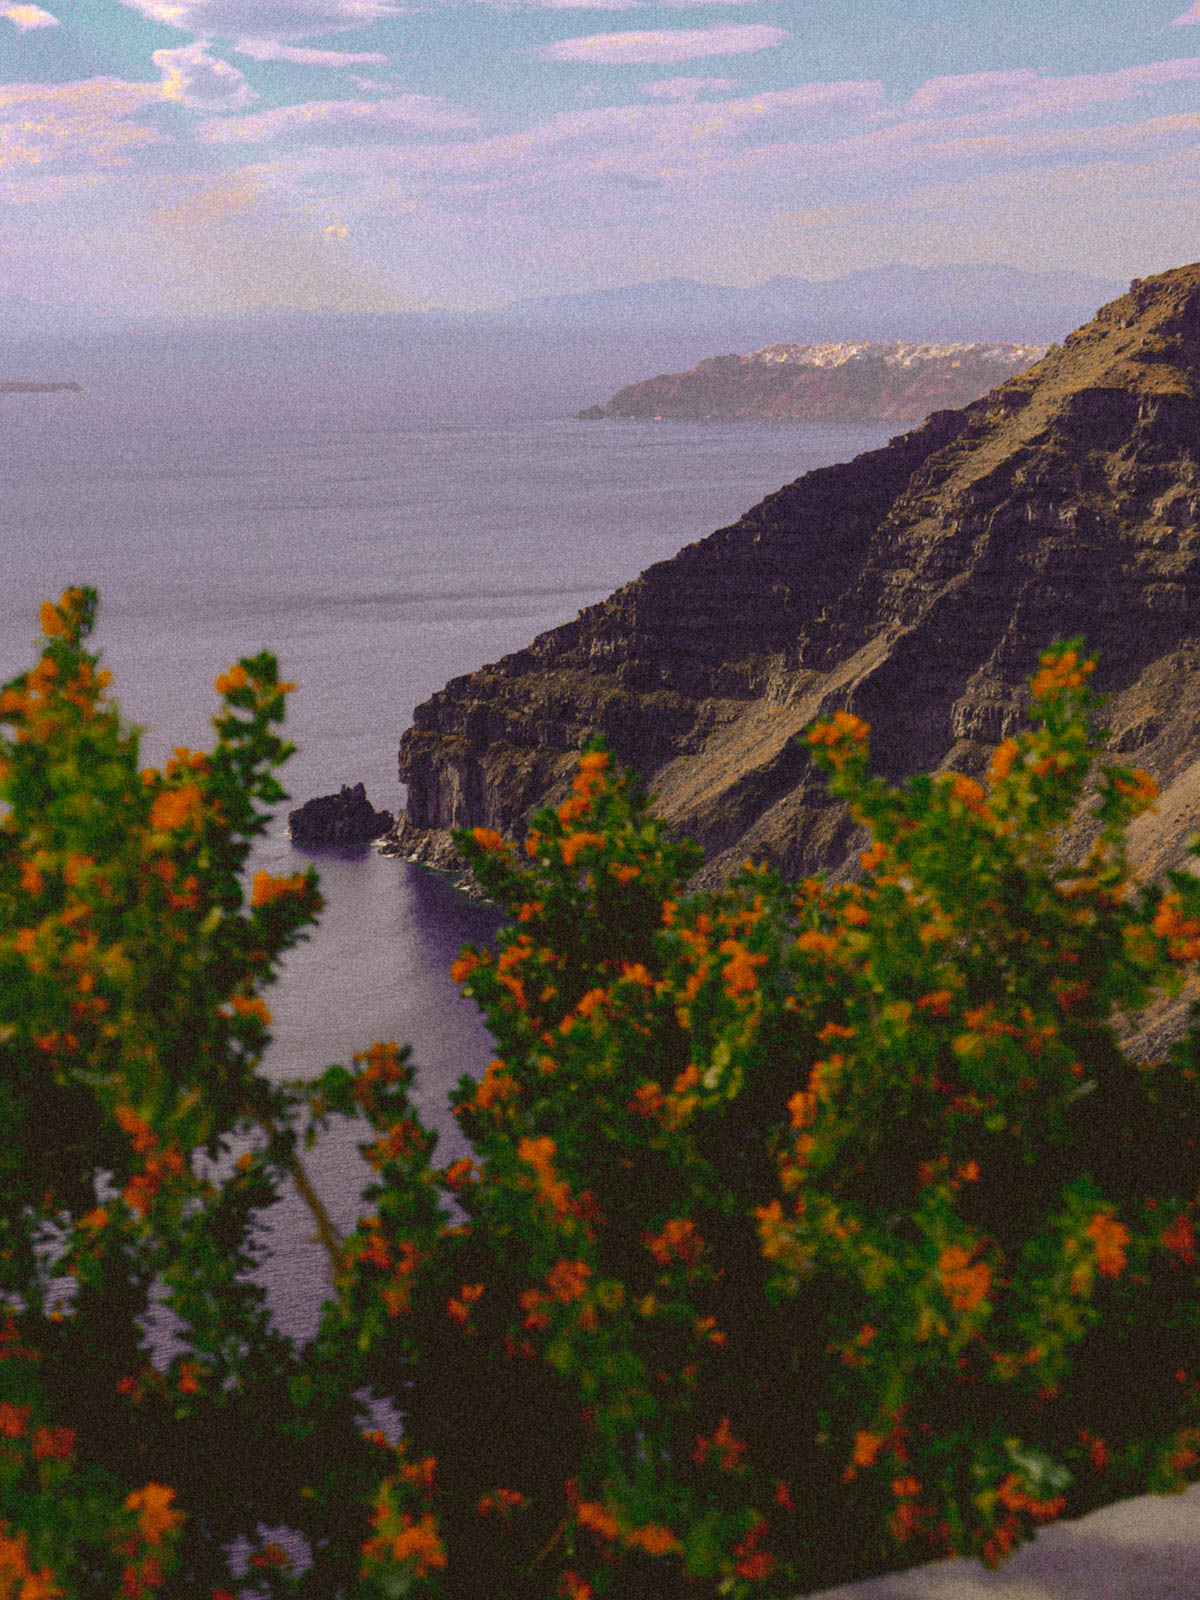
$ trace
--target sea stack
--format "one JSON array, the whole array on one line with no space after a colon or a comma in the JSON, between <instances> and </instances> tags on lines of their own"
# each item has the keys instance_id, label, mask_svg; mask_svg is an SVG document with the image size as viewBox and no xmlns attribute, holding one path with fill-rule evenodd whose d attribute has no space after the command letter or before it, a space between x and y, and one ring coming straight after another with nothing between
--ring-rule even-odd
<instances>
[{"instance_id":1,"label":"sea stack","mask_svg":"<svg viewBox=\"0 0 1200 1600\"><path fill-rule=\"evenodd\" d=\"M813 719L845 707L872 723L874 766L892 779L946 765L979 773L993 744L1018 723L1036 654L1055 639L1081 634L1101 658L1095 684L1110 696L1105 715L1111 747L1155 776L1164 790L1157 814L1136 824L1133 846L1147 872L1178 862L1200 817L1200 263L1139 281L1033 366L963 409L940 411L881 449L808 474L510 657L452 682L417 709L398 756L409 799L397 843L422 859L450 862L449 828L477 823L519 835L531 808L564 793L581 742L597 733L648 782L661 815L706 846L708 879L726 875L751 855L792 873L853 870L855 832L797 738Z\"/></svg>"}]
</instances>

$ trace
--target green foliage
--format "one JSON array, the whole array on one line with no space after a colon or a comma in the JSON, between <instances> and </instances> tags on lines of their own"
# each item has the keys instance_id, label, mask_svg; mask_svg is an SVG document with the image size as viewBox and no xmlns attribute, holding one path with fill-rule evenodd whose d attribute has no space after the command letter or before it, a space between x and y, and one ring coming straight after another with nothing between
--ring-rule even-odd
<instances>
[{"instance_id":1,"label":"green foliage","mask_svg":"<svg viewBox=\"0 0 1200 1600\"><path fill-rule=\"evenodd\" d=\"M599 745L585 750L569 799L537 815L521 848L482 828L460 839L487 891L512 914L493 951L466 949L452 971L486 1016L498 1052L480 1082L461 1080L452 1105L475 1153L443 1168L412 1105L406 1052L382 1043L308 1084L273 1089L258 1070L270 1023L260 992L320 905L313 875L242 883L248 847L275 799L284 688L265 655L222 674L216 747L144 776L85 642L95 597L76 590L42 612L47 642L37 666L3 690L0 836L0 1294L9 1309L0 1348L0 1597L247 1593L351 1597L786 1596L955 1550L996 1562L1041 1523L1145 1488L1180 1488L1200 1463L1196 1031L1155 1065L1123 1049L1130 1022L1200 958L1200 884L1188 873L1148 888L1131 884L1122 838L1154 793L1145 775L1095 764L1088 672L1077 642L1049 651L1032 683L1031 729L998 747L985 782L945 773L893 788L867 774L867 727L844 712L809 732L810 748L871 838L855 885L789 884L754 866L713 894L688 891L700 852L671 838ZM332 1292L316 1339L300 1348L274 1331L251 1281L259 1216L289 1177L310 1204L331 1259ZM360 1118L374 1175L351 1237L336 1236L297 1155L334 1118ZM1096 842L1083 863L1066 863L1057 844L1093 773ZM389 1400L404 1422L398 1447L368 1429L365 1396ZM144 1328L158 1298L173 1314L172 1357L153 1356ZM312 1562L295 1571L264 1531L282 1525L304 1537ZM233 1578L225 1550L239 1537L256 1547L248 1578Z\"/></svg>"}]
</instances>

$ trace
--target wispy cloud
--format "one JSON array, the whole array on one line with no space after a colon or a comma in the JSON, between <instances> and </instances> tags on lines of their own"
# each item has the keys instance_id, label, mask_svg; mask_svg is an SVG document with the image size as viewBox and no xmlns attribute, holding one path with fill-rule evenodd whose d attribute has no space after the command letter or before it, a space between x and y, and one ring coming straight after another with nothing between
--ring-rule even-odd
<instances>
[{"instance_id":1,"label":"wispy cloud","mask_svg":"<svg viewBox=\"0 0 1200 1600\"><path fill-rule=\"evenodd\" d=\"M343 52L286 45L271 39L241 39L233 47L235 53L257 61L279 61L293 64L338 68L359 65L386 65L389 57L383 52Z\"/></svg>"},{"instance_id":2,"label":"wispy cloud","mask_svg":"<svg viewBox=\"0 0 1200 1600\"><path fill-rule=\"evenodd\" d=\"M474 128L479 119L473 114L434 97L413 94L374 101L335 100L285 106L243 117L208 122L200 132L205 143L262 143L293 139L310 144L360 142L393 138L402 131L442 132Z\"/></svg>"},{"instance_id":3,"label":"wispy cloud","mask_svg":"<svg viewBox=\"0 0 1200 1600\"><path fill-rule=\"evenodd\" d=\"M173 49L161 49L152 53L152 60L162 73L162 97L182 104L190 109L212 112L242 109L256 101L259 97L242 74L229 64L211 55L204 41Z\"/></svg>"},{"instance_id":4,"label":"wispy cloud","mask_svg":"<svg viewBox=\"0 0 1200 1600\"><path fill-rule=\"evenodd\" d=\"M210 37L237 38L303 38L315 34L357 27L401 13L407 8L390 0L120 0L149 19Z\"/></svg>"},{"instance_id":5,"label":"wispy cloud","mask_svg":"<svg viewBox=\"0 0 1200 1600\"><path fill-rule=\"evenodd\" d=\"M0 17L12 24L22 31L55 27L59 26L59 21L54 15L38 6L30 4L0 4Z\"/></svg>"},{"instance_id":6,"label":"wispy cloud","mask_svg":"<svg viewBox=\"0 0 1200 1600\"><path fill-rule=\"evenodd\" d=\"M907 111L924 115L953 115L976 112L1028 116L1070 112L1100 104L1131 99L1171 85L1200 80L1200 57L1165 60L1106 73L1055 76L1028 69L968 74L930 79L918 89L909 102Z\"/></svg>"},{"instance_id":7,"label":"wispy cloud","mask_svg":"<svg viewBox=\"0 0 1200 1600\"><path fill-rule=\"evenodd\" d=\"M780 45L790 36L786 30L761 23L702 29L634 31L596 35L553 42L534 51L539 58L555 61L577 61L595 65L658 64L717 56L748 54Z\"/></svg>"},{"instance_id":8,"label":"wispy cloud","mask_svg":"<svg viewBox=\"0 0 1200 1600\"><path fill-rule=\"evenodd\" d=\"M1172 26L1195 24L1200 24L1200 0L1195 0L1190 10L1172 19Z\"/></svg>"},{"instance_id":9,"label":"wispy cloud","mask_svg":"<svg viewBox=\"0 0 1200 1600\"><path fill-rule=\"evenodd\" d=\"M125 82L107 77L63 84L0 84L0 172L34 165L44 170L52 167L101 168L123 164L133 146L162 141L163 136L133 120L135 114L162 97L158 85Z\"/></svg>"},{"instance_id":10,"label":"wispy cloud","mask_svg":"<svg viewBox=\"0 0 1200 1600\"><path fill-rule=\"evenodd\" d=\"M730 78L681 76L642 84L639 88L645 94L658 99L689 101L706 92L718 93L733 91L737 86L737 81Z\"/></svg>"}]
</instances>

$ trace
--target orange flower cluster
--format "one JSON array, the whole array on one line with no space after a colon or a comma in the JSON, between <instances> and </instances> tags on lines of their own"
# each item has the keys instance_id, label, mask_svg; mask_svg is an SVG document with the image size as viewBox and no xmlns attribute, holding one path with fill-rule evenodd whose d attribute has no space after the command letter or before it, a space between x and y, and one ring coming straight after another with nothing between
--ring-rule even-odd
<instances>
[{"instance_id":1,"label":"orange flower cluster","mask_svg":"<svg viewBox=\"0 0 1200 1600\"><path fill-rule=\"evenodd\" d=\"M436 1520L432 1513L425 1513L418 1523L410 1514L404 1513L398 1531L386 1538L372 1538L363 1545L364 1558L371 1563L388 1558L396 1562L413 1564L417 1578L425 1577L431 1570L446 1568L447 1555L438 1531ZM379 1521L376 1513L373 1520Z\"/></svg>"},{"instance_id":2,"label":"orange flower cluster","mask_svg":"<svg viewBox=\"0 0 1200 1600\"><path fill-rule=\"evenodd\" d=\"M253 907L258 908L270 905L281 899L302 894L307 887L308 879L306 874L300 873L284 877L273 876L263 870L255 873L252 886L251 903Z\"/></svg>"},{"instance_id":3,"label":"orange flower cluster","mask_svg":"<svg viewBox=\"0 0 1200 1600\"><path fill-rule=\"evenodd\" d=\"M1153 922L1154 933L1168 941L1168 949L1171 959L1181 962L1200 959L1200 920L1182 916L1182 903L1178 894L1170 893L1163 896Z\"/></svg>"},{"instance_id":4,"label":"orange flower cluster","mask_svg":"<svg viewBox=\"0 0 1200 1600\"><path fill-rule=\"evenodd\" d=\"M719 1457L718 1465L723 1472L732 1472L742 1468L742 1460L747 1448L745 1443L735 1438L731 1429L730 1419L723 1415L711 1436L698 1435L692 1454L693 1461L699 1465L704 1464L713 1453Z\"/></svg>"},{"instance_id":5,"label":"orange flower cluster","mask_svg":"<svg viewBox=\"0 0 1200 1600\"><path fill-rule=\"evenodd\" d=\"M507 1520L514 1510L526 1503L527 1498L522 1492L503 1487L499 1487L494 1492L482 1494L477 1501L477 1509L480 1516L486 1516L494 1512Z\"/></svg>"},{"instance_id":6,"label":"orange flower cluster","mask_svg":"<svg viewBox=\"0 0 1200 1600\"><path fill-rule=\"evenodd\" d=\"M1196 1237L1195 1229L1191 1220L1185 1213L1181 1213L1163 1232L1161 1236L1162 1246L1182 1263L1190 1266L1195 1265L1197 1260Z\"/></svg>"},{"instance_id":7,"label":"orange flower cluster","mask_svg":"<svg viewBox=\"0 0 1200 1600\"><path fill-rule=\"evenodd\" d=\"M489 1110L507 1100L514 1098L519 1092L519 1087L514 1079L508 1074L503 1060L496 1058L489 1063L474 1095L474 1106L480 1110Z\"/></svg>"},{"instance_id":8,"label":"orange flower cluster","mask_svg":"<svg viewBox=\"0 0 1200 1600\"><path fill-rule=\"evenodd\" d=\"M138 1530L141 1536L147 1543L158 1544L185 1521L185 1514L171 1507L176 1494L174 1489L151 1481L141 1489L131 1492L124 1502L126 1509L136 1513Z\"/></svg>"},{"instance_id":9,"label":"orange flower cluster","mask_svg":"<svg viewBox=\"0 0 1200 1600\"><path fill-rule=\"evenodd\" d=\"M217 676L214 685L217 694L224 697L243 689L249 685L249 678L245 667L239 662Z\"/></svg>"},{"instance_id":10,"label":"orange flower cluster","mask_svg":"<svg viewBox=\"0 0 1200 1600\"><path fill-rule=\"evenodd\" d=\"M942 1289L954 1311L968 1313L974 1310L987 1298L991 1285L991 1270L984 1261L971 1264L971 1252L959 1244L948 1247L941 1252L938 1264L938 1274Z\"/></svg>"},{"instance_id":11,"label":"orange flower cluster","mask_svg":"<svg viewBox=\"0 0 1200 1600\"><path fill-rule=\"evenodd\" d=\"M457 1297L451 1297L447 1303L448 1314L461 1326L465 1326L470 1318L472 1305L480 1299L484 1292L484 1285L480 1283L462 1284Z\"/></svg>"},{"instance_id":12,"label":"orange flower cluster","mask_svg":"<svg viewBox=\"0 0 1200 1600\"><path fill-rule=\"evenodd\" d=\"M176 831L199 821L203 812L203 796L196 784L186 784L177 789L166 789L157 794L151 805L149 817L150 827L156 831Z\"/></svg>"},{"instance_id":13,"label":"orange flower cluster","mask_svg":"<svg viewBox=\"0 0 1200 1600\"><path fill-rule=\"evenodd\" d=\"M647 1234L644 1239L647 1248L660 1266L668 1267L675 1261L680 1261L690 1268L695 1267L704 1248L704 1242L691 1219L669 1219L660 1234Z\"/></svg>"},{"instance_id":14,"label":"orange flower cluster","mask_svg":"<svg viewBox=\"0 0 1200 1600\"><path fill-rule=\"evenodd\" d=\"M762 953L752 953L737 939L725 939L719 946L720 951L730 958L722 969L722 975L727 994L734 997L753 991L758 985L757 969L766 963L768 957Z\"/></svg>"},{"instance_id":15,"label":"orange flower cluster","mask_svg":"<svg viewBox=\"0 0 1200 1600\"><path fill-rule=\"evenodd\" d=\"M1060 652L1048 651L1039 656L1040 670L1031 681L1031 690L1035 699L1053 699L1064 691L1082 688L1087 678L1094 672L1096 664L1094 659L1081 661L1078 653L1073 647Z\"/></svg>"},{"instance_id":16,"label":"orange flower cluster","mask_svg":"<svg viewBox=\"0 0 1200 1600\"><path fill-rule=\"evenodd\" d=\"M570 1213L570 1192L568 1183L556 1175L553 1165L553 1158L556 1151L555 1141L547 1137L537 1138L521 1137L518 1146L518 1155L520 1160L533 1168L535 1175L535 1188L540 1200L553 1215L561 1220Z\"/></svg>"},{"instance_id":17,"label":"orange flower cluster","mask_svg":"<svg viewBox=\"0 0 1200 1600\"><path fill-rule=\"evenodd\" d=\"M988 784L994 786L1003 781L1009 774L1018 753L1019 747L1016 740L1010 737L1001 741L994 751L987 773Z\"/></svg>"},{"instance_id":18,"label":"orange flower cluster","mask_svg":"<svg viewBox=\"0 0 1200 1600\"><path fill-rule=\"evenodd\" d=\"M13 1535L8 1533L8 1524L0 1520L0 1595L6 1600L48 1600L57 1600L66 1593L54 1580L54 1573L47 1564L35 1572L29 1563L28 1535L22 1530Z\"/></svg>"},{"instance_id":19,"label":"orange flower cluster","mask_svg":"<svg viewBox=\"0 0 1200 1600\"><path fill-rule=\"evenodd\" d=\"M1100 1212L1093 1217L1085 1231L1094 1244L1097 1267L1102 1276L1114 1278L1119 1277L1125 1268L1127 1260L1125 1250L1131 1236L1129 1230L1108 1213Z\"/></svg>"},{"instance_id":20,"label":"orange flower cluster","mask_svg":"<svg viewBox=\"0 0 1200 1600\"><path fill-rule=\"evenodd\" d=\"M857 744L864 744L869 736L869 724L851 713L839 710L829 721L817 722L808 731L807 740L810 745L833 748L847 741Z\"/></svg>"},{"instance_id":21,"label":"orange flower cluster","mask_svg":"<svg viewBox=\"0 0 1200 1600\"><path fill-rule=\"evenodd\" d=\"M769 1576L775 1565L774 1556L766 1549L761 1547L761 1541L769 1529L765 1519L758 1517L742 1540L735 1544L732 1552L735 1557L735 1571L739 1576L749 1579L764 1579Z\"/></svg>"},{"instance_id":22,"label":"orange flower cluster","mask_svg":"<svg viewBox=\"0 0 1200 1600\"><path fill-rule=\"evenodd\" d=\"M564 865L571 867L575 865L580 854L587 849L602 849L606 843L606 837L603 833L582 831L565 834L561 841L561 857Z\"/></svg>"}]
</instances>

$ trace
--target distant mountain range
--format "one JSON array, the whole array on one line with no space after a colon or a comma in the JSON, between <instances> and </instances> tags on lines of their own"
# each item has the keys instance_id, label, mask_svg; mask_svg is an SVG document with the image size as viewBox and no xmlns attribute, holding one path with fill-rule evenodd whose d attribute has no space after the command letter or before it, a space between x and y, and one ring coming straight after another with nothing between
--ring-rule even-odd
<instances>
[{"instance_id":1,"label":"distant mountain range","mask_svg":"<svg viewBox=\"0 0 1200 1600\"><path fill-rule=\"evenodd\" d=\"M606 403L580 411L580 419L812 420L847 422L918 420L936 410L963 406L1041 359L1047 347L1023 344L967 342L929 343L860 341L813 345L773 344L748 355L731 354L707 359L687 373L662 375L622 389Z\"/></svg>"},{"instance_id":2,"label":"distant mountain range","mask_svg":"<svg viewBox=\"0 0 1200 1600\"><path fill-rule=\"evenodd\" d=\"M843 341L998 342L1045 344L1061 339L1124 286L1074 273L1034 273L1003 266L869 269L821 282L783 276L744 290L677 279L588 293L543 297L481 312L358 313L282 310L135 319L77 307L57 310L19 297L0 298L0 376L17 379L69 374L93 391L157 415L162 404L225 405L254 389L270 407L282 401L335 415L366 405L398 421L466 421L569 416L597 398L658 372L683 372L715 352L756 349L783 341L818 344Z\"/></svg>"},{"instance_id":3,"label":"distant mountain range","mask_svg":"<svg viewBox=\"0 0 1200 1600\"><path fill-rule=\"evenodd\" d=\"M1124 283L1072 272L1032 272L1000 265L919 268L903 266L859 270L827 281L779 276L751 288L733 288L678 278L615 289L521 301L489 315L502 321L536 327L566 324L596 326L682 326L763 331L753 342L761 344L783 339L818 342L846 340L998 341L1053 342L1093 314L1097 306L1122 291Z\"/></svg>"}]
</instances>

